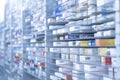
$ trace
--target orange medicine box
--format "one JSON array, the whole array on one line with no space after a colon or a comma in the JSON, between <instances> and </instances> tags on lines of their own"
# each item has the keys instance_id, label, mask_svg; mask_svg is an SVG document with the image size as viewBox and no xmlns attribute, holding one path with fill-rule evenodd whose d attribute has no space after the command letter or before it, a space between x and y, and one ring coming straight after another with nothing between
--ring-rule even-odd
<instances>
[{"instance_id":1,"label":"orange medicine box","mask_svg":"<svg viewBox=\"0 0 120 80\"><path fill-rule=\"evenodd\" d=\"M114 43L114 39L96 39L95 42L96 46L114 46L115 42Z\"/></svg>"}]
</instances>

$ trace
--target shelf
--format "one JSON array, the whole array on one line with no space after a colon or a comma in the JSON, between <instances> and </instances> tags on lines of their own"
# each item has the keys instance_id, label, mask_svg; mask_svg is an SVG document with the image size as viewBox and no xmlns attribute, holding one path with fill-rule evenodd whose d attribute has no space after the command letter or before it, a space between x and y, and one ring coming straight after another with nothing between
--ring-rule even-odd
<instances>
[{"instance_id":1,"label":"shelf","mask_svg":"<svg viewBox=\"0 0 120 80\"><path fill-rule=\"evenodd\" d=\"M50 34L46 36L60 36L70 34L87 34L96 33L96 31L89 31L91 32L87 31L82 32L77 31L73 32L69 32L58 34Z\"/></svg>"},{"instance_id":2,"label":"shelf","mask_svg":"<svg viewBox=\"0 0 120 80\"><path fill-rule=\"evenodd\" d=\"M112 68L118 68L116 67L111 65L107 65L106 63L106 65L100 64L101 62L99 64L97 63L98 64L95 63L93 64L86 62L83 63L79 61L68 60L59 58L54 58L56 57L52 58L48 57L50 58L46 57L49 59L54 59L63 61L67 61L73 63L75 63L73 62L85 65L92 65L101 67Z\"/></svg>"},{"instance_id":3,"label":"shelf","mask_svg":"<svg viewBox=\"0 0 120 80\"><path fill-rule=\"evenodd\" d=\"M82 16L80 17L68 19L70 21L76 21L85 19L89 17L90 16Z\"/></svg>"},{"instance_id":4,"label":"shelf","mask_svg":"<svg viewBox=\"0 0 120 80\"><path fill-rule=\"evenodd\" d=\"M91 25L98 25L102 24L113 21L115 20L112 18L106 18L105 20L101 20L90 24Z\"/></svg>"},{"instance_id":5,"label":"shelf","mask_svg":"<svg viewBox=\"0 0 120 80\"><path fill-rule=\"evenodd\" d=\"M112 39L116 37L114 36L107 36L103 37L96 37L84 38L80 38L72 39L60 40L49 40L49 42L67 42L71 41L84 40L89 40L102 39Z\"/></svg>"},{"instance_id":6,"label":"shelf","mask_svg":"<svg viewBox=\"0 0 120 80\"><path fill-rule=\"evenodd\" d=\"M104 31L111 30L115 30L115 27L109 27L111 28L106 28L98 30L95 31Z\"/></svg>"},{"instance_id":7,"label":"shelf","mask_svg":"<svg viewBox=\"0 0 120 80\"><path fill-rule=\"evenodd\" d=\"M45 43L45 41L37 41L35 42L24 42L27 44L34 44L41 43Z\"/></svg>"},{"instance_id":8,"label":"shelf","mask_svg":"<svg viewBox=\"0 0 120 80\"><path fill-rule=\"evenodd\" d=\"M51 46L53 47L49 46L47 47L54 48L117 48L114 46Z\"/></svg>"},{"instance_id":9,"label":"shelf","mask_svg":"<svg viewBox=\"0 0 120 80\"><path fill-rule=\"evenodd\" d=\"M85 71L87 73L92 74L98 76L110 78L114 80L114 77L111 77L111 74L110 76L102 73L99 73L99 74L95 72Z\"/></svg>"},{"instance_id":10,"label":"shelf","mask_svg":"<svg viewBox=\"0 0 120 80\"><path fill-rule=\"evenodd\" d=\"M45 48L45 46L28 46L31 48Z\"/></svg>"},{"instance_id":11,"label":"shelf","mask_svg":"<svg viewBox=\"0 0 120 80\"><path fill-rule=\"evenodd\" d=\"M114 11L109 11L103 12L105 11L100 11L98 12L94 12L90 15L88 16L96 16L100 14L106 15L113 14L116 12ZM99 7L98 6L98 8L99 8Z\"/></svg>"},{"instance_id":12,"label":"shelf","mask_svg":"<svg viewBox=\"0 0 120 80\"><path fill-rule=\"evenodd\" d=\"M60 52L49 52L47 53L56 54L69 54L82 56L91 56L102 57L111 57L111 58L116 56L113 56L105 55L106 56L102 55L95 54L93 55L89 55L89 52L88 55L86 54L80 54L80 52L76 53L72 53L68 52L64 53Z\"/></svg>"},{"instance_id":13,"label":"shelf","mask_svg":"<svg viewBox=\"0 0 120 80\"><path fill-rule=\"evenodd\" d=\"M68 21L58 21L54 22L51 22L47 25L64 25L68 23Z\"/></svg>"}]
</instances>

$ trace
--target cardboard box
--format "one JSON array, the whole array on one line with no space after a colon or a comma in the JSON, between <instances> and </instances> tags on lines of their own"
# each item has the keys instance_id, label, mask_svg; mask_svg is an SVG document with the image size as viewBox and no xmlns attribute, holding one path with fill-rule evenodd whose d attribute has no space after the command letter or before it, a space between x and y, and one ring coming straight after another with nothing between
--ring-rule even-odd
<instances>
[{"instance_id":1,"label":"cardboard box","mask_svg":"<svg viewBox=\"0 0 120 80\"><path fill-rule=\"evenodd\" d=\"M55 53L61 52L60 48L50 48L50 52L57 52Z\"/></svg>"},{"instance_id":2,"label":"cardboard box","mask_svg":"<svg viewBox=\"0 0 120 80\"><path fill-rule=\"evenodd\" d=\"M65 80L73 80L71 75L66 75L66 77L67 79Z\"/></svg>"},{"instance_id":3,"label":"cardboard box","mask_svg":"<svg viewBox=\"0 0 120 80\"><path fill-rule=\"evenodd\" d=\"M69 61L57 60L56 61L56 65L65 66L69 66L67 67L74 65Z\"/></svg>"},{"instance_id":4,"label":"cardboard box","mask_svg":"<svg viewBox=\"0 0 120 80\"><path fill-rule=\"evenodd\" d=\"M79 52L79 48L70 48L70 53L73 53L78 54Z\"/></svg>"},{"instance_id":5,"label":"cardboard box","mask_svg":"<svg viewBox=\"0 0 120 80\"><path fill-rule=\"evenodd\" d=\"M50 79L55 80L61 80L61 78L59 78L53 75L50 75Z\"/></svg>"},{"instance_id":6,"label":"cardboard box","mask_svg":"<svg viewBox=\"0 0 120 80\"><path fill-rule=\"evenodd\" d=\"M61 79L60 80L64 79L63 80L65 79L66 80L72 80L72 76L70 75L60 73L56 72L55 71L55 75L61 77ZM54 78L53 80L55 80Z\"/></svg>"},{"instance_id":7,"label":"cardboard box","mask_svg":"<svg viewBox=\"0 0 120 80\"><path fill-rule=\"evenodd\" d=\"M103 36L111 36L115 35L115 30L107 30L109 31L104 31L103 34Z\"/></svg>"},{"instance_id":8,"label":"cardboard box","mask_svg":"<svg viewBox=\"0 0 120 80\"><path fill-rule=\"evenodd\" d=\"M65 40L65 36L61 36L60 35L59 40Z\"/></svg>"},{"instance_id":9,"label":"cardboard box","mask_svg":"<svg viewBox=\"0 0 120 80\"><path fill-rule=\"evenodd\" d=\"M101 61L102 59L102 64L107 65L111 65L112 63L112 58L110 57L102 57Z\"/></svg>"},{"instance_id":10,"label":"cardboard box","mask_svg":"<svg viewBox=\"0 0 120 80\"><path fill-rule=\"evenodd\" d=\"M84 70L87 71L99 73L105 73L103 74L108 73L108 69L104 67L97 66L93 65L84 65Z\"/></svg>"},{"instance_id":11,"label":"cardboard box","mask_svg":"<svg viewBox=\"0 0 120 80\"><path fill-rule=\"evenodd\" d=\"M58 34L57 30L53 30L52 33L53 35Z\"/></svg>"},{"instance_id":12,"label":"cardboard box","mask_svg":"<svg viewBox=\"0 0 120 80\"><path fill-rule=\"evenodd\" d=\"M113 57L117 56L118 53L117 52L115 48L108 48L106 54L108 56L115 56Z\"/></svg>"},{"instance_id":13,"label":"cardboard box","mask_svg":"<svg viewBox=\"0 0 120 80\"><path fill-rule=\"evenodd\" d=\"M114 65L116 68L117 64L119 67L118 62L119 62L117 58L118 57L112 57L112 62L111 62L113 67Z\"/></svg>"},{"instance_id":14,"label":"cardboard box","mask_svg":"<svg viewBox=\"0 0 120 80\"><path fill-rule=\"evenodd\" d=\"M89 40L89 46L95 46L95 40Z\"/></svg>"},{"instance_id":15,"label":"cardboard box","mask_svg":"<svg viewBox=\"0 0 120 80\"><path fill-rule=\"evenodd\" d=\"M76 46L88 46L89 41L76 41Z\"/></svg>"},{"instance_id":16,"label":"cardboard box","mask_svg":"<svg viewBox=\"0 0 120 80\"><path fill-rule=\"evenodd\" d=\"M61 53L70 53L69 49L67 48L61 48Z\"/></svg>"},{"instance_id":17,"label":"cardboard box","mask_svg":"<svg viewBox=\"0 0 120 80\"><path fill-rule=\"evenodd\" d=\"M60 29L60 33L65 33L69 32L69 29L67 28L62 28L64 29Z\"/></svg>"},{"instance_id":18,"label":"cardboard box","mask_svg":"<svg viewBox=\"0 0 120 80\"><path fill-rule=\"evenodd\" d=\"M77 63L73 63L73 69L80 71L84 70L84 65L82 64Z\"/></svg>"},{"instance_id":19,"label":"cardboard box","mask_svg":"<svg viewBox=\"0 0 120 80\"><path fill-rule=\"evenodd\" d=\"M100 57L92 56L80 56L80 58L79 56L80 62L85 63L100 64L101 62L101 58Z\"/></svg>"},{"instance_id":20,"label":"cardboard box","mask_svg":"<svg viewBox=\"0 0 120 80\"><path fill-rule=\"evenodd\" d=\"M68 42L53 42L53 46L67 46L68 44Z\"/></svg>"},{"instance_id":21,"label":"cardboard box","mask_svg":"<svg viewBox=\"0 0 120 80\"><path fill-rule=\"evenodd\" d=\"M67 73L68 72L72 72L71 69L67 68L60 67L59 70L61 72Z\"/></svg>"},{"instance_id":22,"label":"cardboard box","mask_svg":"<svg viewBox=\"0 0 120 80\"><path fill-rule=\"evenodd\" d=\"M75 76L71 78L79 79L79 80L84 79L85 75L84 76L84 72L76 71L77 70L72 70L73 75L72 73L73 76ZM77 78L75 78L75 77L76 77ZM75 79L73 79L73 80L74 80Z\"/></svg>"},{"instance_id":23,"label":"cardboard box","mask_svg":"<svg viewBox=\"0 0 120 80\"><path fill-rule=\"evenodd\" d=\"M102 77L90 74L86 73L85 74L85 80L102 80Z\"/></svg>"},{"instance_id":24,"label":"cardboard box","mask_svg":"<svg viewBox=\"0 0 120 80\"><path fill-rule=\"evenodd\" d=\"M76 42L74 41L69 41L68 44L68 46L76 46Z\"/></svg>"},{"instance_id":25,"label":"cardboard box","mask_svg":"<svg viewBox=\"0 0 120 80\"><path fill-rule=\"evenodd\" d=\"M85 48L79 48L79 52L80 54L84 54L84 49L87 49Z\"/></svg>"},{"instance_id":26,"label":"cardboard box","mask_svg":"<svg viewBox=\"0 0 120 80\"><path fill-rule=\"evenodd\" d=\"M59 34L63 33L62 32L62 29L58 29L57 32Z\"/></svg>"},{"instance_id":27,"label":"cardboard box","mask_svg":"<svg viewBox=\"0 0 120 80\"><path fill-rule=\"evenodd\" d=\"M94 37L102 37L103 35L103 31L100 31L96 33L95 32Z\"/></svg>"},{"instance_id":28,"label":"cardboard box","mask_svg":"<svg viewBox=\"0 0 120 80\"><path fill-rule=\"evenodd\" d=\"M115 43L114 39L96 39L96 46L114 46L115 44Z\"/></svg>"},{"instance_id":29,"label":"cardboard box","mask_svg":"<svg viewBox=\"0 0 120 80\"><path fill-rule=\"evenodd\" d=\"M61 59L65 59L66 61L66 58L67 54L61 54Z\"/></svg>"},{"instance_id":30,"label":"cardboard box","mask_svg":"<svg viewBox=\"0 0 120 80\"><path fill-rule=\"evenodd\" d=\"M79 59L78 60L77 55L70 54L70 60L73 61L78 61Z\"/></svg>"},{"instance_id":31,"label":"cardboard box","mask_svg":"<svg viewBox=\"0 0 120 80\"><path fill-rule=\"evenodd\" d=\"M65 39L67 40L72 39L78 39L79 38L79 34L67 34L69 35L65 35Z\"/></svg>"},{"instance_id":32,"label":"cardboard box","mask_svg":"<svg viewBox=\"0 0 120 80\"><path fill-rule=\"evenodd\" d=\"M106 56L107 50L109 49L105 48L98 48L98 54L101 56Z\"/></svg>"},{"instance_id":33,"label":"cardboard box","mask_svg":"<svg viewBox=\"0 0 120 80\"><path fill-rule=\"evenodd\" d=\"M78 26L72 26L74 27L70 27L69 30L70 32L75 31L81 30L80 29L80 27Z\"/></svg>"},{"instance_id":34,"label":"cardboard box","mask_svg":"<svg viewBox=\"0 0 120 80\"><path fill-rule=\"evenodd\" d=\"M87 55L97 55L98 53L98 49L96 48L89 48L87 49L88 53L85 54Z\"/></svg>"}]
</instances>

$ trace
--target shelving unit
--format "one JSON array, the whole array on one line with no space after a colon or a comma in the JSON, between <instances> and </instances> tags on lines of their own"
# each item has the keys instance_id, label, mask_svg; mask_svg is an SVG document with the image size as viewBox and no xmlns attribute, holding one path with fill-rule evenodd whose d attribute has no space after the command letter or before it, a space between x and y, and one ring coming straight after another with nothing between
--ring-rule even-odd
<instances>
[{"instance_id":1,"label":"shelving unit","mask_svg":"<svg viewBox=\"0 0 120 80\"><path fill-rule=\"evenodd\" d=\"M5 28L3 29L5 38L4 37L5 48L4 46L5 50L5 55L6 55L4 60L5 60L4 64L5 74L5 80L22 80L23 73L22 69L23 69L22 57L23 53L22 50L23 52L22 37L23 37L22 34L22 8L21 10L22 4L22 0L17 1L15 0L11 0L7 1L7 2L5 6ZM15 3L12 3L13 2Z\"/></svg>"},{"instance_id":2,"label":"shelving unit","mask_svg":"<svg viewBox=\"0 0 120 80\"><path fill-rule=\"evenodd\" d=\"M111 1L106 0L102 1L94 0L65 0L57 0L58 4L57 10L59 15L53 18L51 18L47 19L51 22L48 22L49 28L49 34L46 35L50 39L46 41L51 44L47 45L49 55L46 59L52 61L47 63L51 66L48 66L50 71L54 73L50 75L50 79L53 80L81 80L119 80L118 76L116 75L120 73L115 71L118 70L118 66L116 66L117 62L117 52L118 42L115 41L120 37L115 34L120 31L117 31L116 26L119 23L116 23L116 17L114 17L120 13L116 12L120 10L117 8L119 10L114 10L120 5L116 2L118 1L110 0ZM59 9L63 9L60 12Z\"/></svg>"},{"instance_id":3,"label":"shelving unit","mask_svg":"<svg viewBox=\"0 0 120 80\"><path fill-rule=\"evenodd\" d=\"M23 41L24 53L24 59L23 57L24 63L24 72L25 72L31 75L37 79L40 80L44 80L45 78L45 42L44 38L45 34L45 29L44 25L45 17L44 12L45 14L44 9L44 0L36 0L33 2L34 1L29 1L24 4L25 7L23 13L23 33L24 37Z\"/></svg>"}]
</instances>

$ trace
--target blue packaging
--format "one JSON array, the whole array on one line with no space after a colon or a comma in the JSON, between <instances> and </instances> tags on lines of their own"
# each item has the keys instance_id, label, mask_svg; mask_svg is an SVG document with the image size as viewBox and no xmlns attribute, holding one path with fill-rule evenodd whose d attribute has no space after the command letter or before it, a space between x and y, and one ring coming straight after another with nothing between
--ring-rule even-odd
<instances>
[{"instance_id":1,"label":"blue packaging","mask_svg":"<svg viewBox=\"0 0 120 80\"><path fill-rule=\"evenodd\" d=\"M89 46L95 46L95 40L89 40Z\"/></svg>"},{"instance_id":2,"label":"blue packaging","mask_svg":"<svg viewBox=\"0 0 120 80\"><path fill-rule=\"evenodd\" d=\"M79 38L79 34L67 34L69 35L65 35L65 39L67 40L72 39L78 39Z\"/></svg>"}]
</instances>

